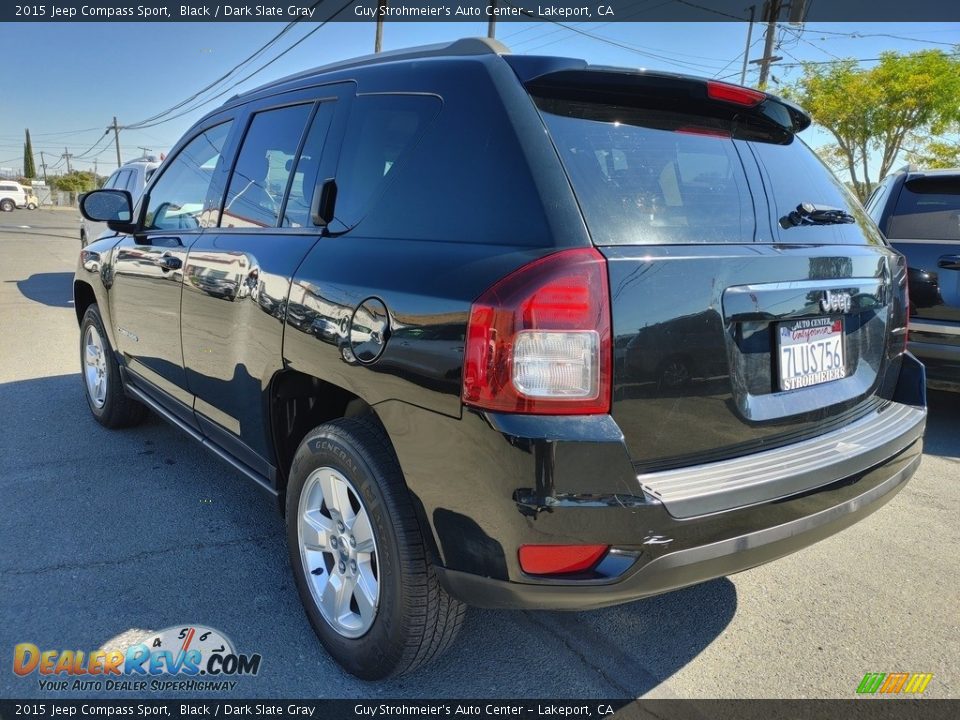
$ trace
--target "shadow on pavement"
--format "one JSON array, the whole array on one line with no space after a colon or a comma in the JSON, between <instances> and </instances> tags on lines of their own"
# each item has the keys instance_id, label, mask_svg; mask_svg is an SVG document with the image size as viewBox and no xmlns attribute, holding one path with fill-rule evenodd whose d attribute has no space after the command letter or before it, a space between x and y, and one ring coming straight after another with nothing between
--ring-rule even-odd
<instances>
[{"instance_id":1,"label":"shadow on pavement","mask_svg":"<svg viewBox=\"0 0 960 720\"><path fill-rule=\"evenodd\" d=\"M259 676L238 678L230 697L327 697L635 697L654 689L703 651L727 627L737 608L736 588L727 578L669 594L603 610L579 613L471 611L457 643L445 657L411 676L379 683L364 683L344 673L326 654L306 620L289 571L282 520L272 499L175 429L151 415L143 425L130 430L110 432L94 422L86 406L79 374L0 384L0 403L5 413L0 452L6 461L0 489L7 512L0 530L0 648L30 641L42 648L97 649L124 634L134 635L197 623L223 631L241 653L261 653L263 660ZM36 674L23 678L0 672L0 697L33 697L39 692ZM149 697L150 693L74 691L56 697L94 696ZM212 696L199 693L163 691L162 696Z\"/></svg>"},{"instance_id":2,"label":"shadow on pavement","mask_svg":"<svg viewBox=\"0 0 960 720\"><path fill-rule=\"evenodd\" d=\"M928 454L951 458L960 458L960 393L930 390L928 394L928 415L926 432L924 442L924 453Z\"/></svg>"},{"instance_id":3,"label":"shadow on pavement","mask_svg":"<svg viewBox=\"0 0 960 720\"><path fill-rule=\"evenodd\" d=\"M74 273L66 272L58 273L37 273L24 280L15 281L19 290L27 299L53 307L73 307L73 283Z\"/></svg>"}]
</instances>

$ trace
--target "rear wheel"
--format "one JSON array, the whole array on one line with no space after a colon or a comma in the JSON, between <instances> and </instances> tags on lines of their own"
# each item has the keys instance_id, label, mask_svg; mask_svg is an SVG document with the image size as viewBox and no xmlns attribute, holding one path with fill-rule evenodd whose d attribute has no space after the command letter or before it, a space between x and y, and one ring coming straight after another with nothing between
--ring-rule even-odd
<instances>
[{"instance_id":1,"label":"rear wheel","mask_svg":"<svg viewBox=\"0 0 960 720\"><path fill-rule=\"evenodd\" d=\"M36 204L31 202L27 205L27 209L32 210L38 209Z\"/></svg>"},{"instance_id":2,"label":"rear wheel","mask_svg":"<svg viewBox=\"0 0 960 720\"><path fill-rule=\"evenodd\" d=\"M13 201L9 199L5 199L0 202L0 211L7 212L11 212L15 209L15 205Z\"/></svg>"},{"instance_id":3,"label":"rear wheel","mask_svg":"<svg viewBox=\"0 0 960 720\"><path fill-rule=\"evenodd\" d=\"M325 648L349 673L371 680L410 672L445 651L452 643L462 623L466 607L445 593L438 583L402 473L384 432L372 417L337 420L317 427L301 443L292 465L286 498L286 520L290 558L298 590L310 621Z\"/></svg>"},{"instance_id":4,"label":"rear wheel","mask_svg":"<svg viewBox=\"0 0 960 720\"><path fill-rule=\"evenodd\" d=\"M80 345L81 367L88 405L96 420L108 428L119 428L133 426L142 421L146 414L146 408L140 403L126 395L117 361L109 344L97 305L93 304L85 311L80 330Z\"/></svg>"}]
</instances>

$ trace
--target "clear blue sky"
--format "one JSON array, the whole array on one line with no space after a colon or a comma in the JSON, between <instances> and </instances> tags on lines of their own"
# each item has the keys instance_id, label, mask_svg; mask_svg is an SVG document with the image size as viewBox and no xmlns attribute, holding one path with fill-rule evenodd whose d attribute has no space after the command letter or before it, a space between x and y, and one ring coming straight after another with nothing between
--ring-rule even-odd
<instances>
[{"instance_id":1,"label":"clear blue sky","mask_svg":"<svg viewBox=\"0 0 960 720\"><path fill-rule=\"evenodd\" d=\"M59 157L67 147L76 157L73 166L90 170L95 156L102 175L116 166L115 150L105 137L91 152L115 114L121 125L138 122L183 100L224 73L279 32L283 25L270 23L150 23L0 24L0 46L17 71L0 74L0 167L22 167L23 128L30 127L39 168L39 150L46 152L48 164L65 169ZM747 31L746 23L576 23L572 26L632 48L627 49L547 23L499 23L496 36L516 52L581 57L596 63L669 70L738 81ZM781 25L779 53L786 63L800 61L828 61L846 57L874 58L884 50L909 51L924 48L950 49L949 43L960 43L960 24L831 24L809 23L801 28ZM183 116L150 128L121 131L121 150L124 161L139 156L143 145L158 153L167 150L195 120L233 94L296 71L373 51L374 23L348 22L327 24L278 61L217 100ZM384 50L486 34L486 23L385 23ZM316 26L308 23L294 28L270 50L235 77L243 77ZM750 59L761 56L764 25L755 24ZM773 74L781 83L797 77L798 67L774 66ZM823 132L805 134L815 146L829 139ZM752 66L747 83L756 82L756 66ZM874 36L888 34L916 40Z\"/></svg>"}]
</instances>

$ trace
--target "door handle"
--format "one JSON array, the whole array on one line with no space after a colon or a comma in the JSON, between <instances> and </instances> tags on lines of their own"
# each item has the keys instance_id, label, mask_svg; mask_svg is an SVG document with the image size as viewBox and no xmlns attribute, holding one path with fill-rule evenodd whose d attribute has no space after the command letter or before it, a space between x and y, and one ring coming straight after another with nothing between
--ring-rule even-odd
<instances>
[{"instance_id":1,"label":"door handle","mask_svg":"<svg viewBox=\"0 0 960 720\"><path fill-rule=\"evenodd\" d=\"M156 264L165 272L173 270L178 270L182 268L182 260L178 257L172 255L164 254L157 259Z\"/></svg>"},{"instance_id":2,"label":"door handle","mask_svg":"<svg viewBox=\"0 0 960 720\"><path fill-rule=\"evenodd\" d=\"M954 254L952 255L943 255L938 260L938 267L944 269L960 270L960 255Z\"/></svg>"}]
</instances>

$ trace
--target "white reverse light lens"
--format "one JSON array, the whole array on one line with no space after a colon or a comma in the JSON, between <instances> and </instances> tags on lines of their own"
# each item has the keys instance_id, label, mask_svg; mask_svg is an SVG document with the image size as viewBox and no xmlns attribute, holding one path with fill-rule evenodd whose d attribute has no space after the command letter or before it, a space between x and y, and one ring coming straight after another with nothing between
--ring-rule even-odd
<instances>
[{"instance_id":1,"label":"white reverse light lens","mask_svg":"<svg viewBox=\"0 0 960 720\"><path fill-rule=\"evenodd\" d=\"M528 330L517 333L513 350L512 379L515 389L526 396L536 398L596 398L599 391L598 369L600 336L594 331L542 331Z\"/></svg>"}]
</instances>

